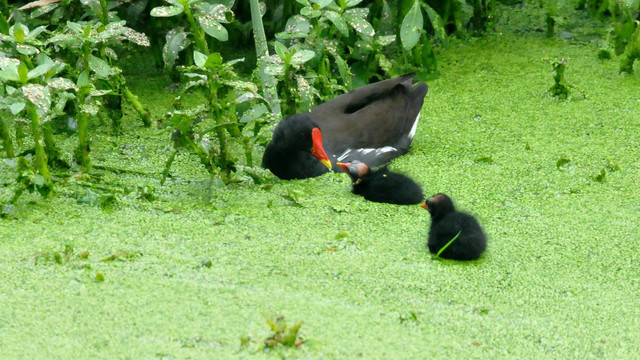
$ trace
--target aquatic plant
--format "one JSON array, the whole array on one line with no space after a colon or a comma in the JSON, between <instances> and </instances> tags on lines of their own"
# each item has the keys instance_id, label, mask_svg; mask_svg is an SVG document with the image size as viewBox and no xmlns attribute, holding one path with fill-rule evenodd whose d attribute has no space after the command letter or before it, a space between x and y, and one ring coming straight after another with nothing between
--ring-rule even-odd
<instances>
[{"instance_id":1,"label":"aquatic plant","mask_svg":"<svg viewBox=\"0 0 640 360\"><path fill-rule=\"evenodd\" d=\"M276 40L273 44L277 56L262 59L268 63L267 71L279 79L278 92L281 99L286 99L281 103L283 116L308 110L320 100L327 100L335 96L335 92L344 92L351 88L352 75L356 77L362 76L369 80L369 74L353 74L348 63L358 61L353 55L360 41L368 41L377 34L368 19L369 7L357 7L361 1L357 0L344 1L322 0L298 0L302 6L299 11L288 18L284 30L275 34Z\"/></svg>"},{"instance_id":2,"label":"aquatic plant","mask_svg":"<svg viewBox=\"0 0 640 360\"><path fill-rule=\"evenodd\" d=\"M546 59L546 61L552 65L553 69L552 73L554 81L554 85L548 89L551 96L557 97L560 99L567 99L569 92L568 86L565 81L564 76L564 72L566 68L566 64L568 60L564 58L560 59L554 58L552 59Z\"/></svg>"},{"instance_id":3,"label":"aquatic plant","mask_svg":"<svg viewBox=\"0 0 640 360\"><path fill-rule=\"evenodd\" d=\"M265 314L263 316L273 331L273 334L264 341L265 346L270 348L275 347L280 345L288 347L300 347L305 341L298 335L301 325L302 327L302 321L296 323L292 325L287 325L284 316L276 316Z\"/></svg>"},{"instance_id":4,"label":"aquatic plant","mask_svg":"<svg viewBox=\"0 0 640 360\"><path fill-rule=\"evenodd\" d=\"M167 161L161 182L163 184L178 151L185 150L198 156L209 173L213 176L218 176L226 184L232 181L231 173L237 170L238 160L229 150L229 140L240 144L244 150L246 171L253 176L249 168L253 167L253 147L261 140L261 128L268 122L262 118L269 111L267 102L259 93L255 84L237 79L238 75L233 69L233 65L244 60L240 59L224 62L219 53L212 53L207 56L199 51L194 51L194 65L178 68L190 81L184 85L174 103L174 109L167 114L173 132L172 139L175 149ZM181 98L198 88L202 88L206 91L207 102L188 109L182 109ZM252 106L246 108L239 119L236 106L249 102ZM215 140L210 137L211 133L215 134Z\"/></svg>"},{"instance_id":5,"label":"aquatic plant","mask_svg":"<svg viewBox=\"0 0 640 360\"><path fill-rule=\"evenodd\" d=\"M114 50L110 47L126 40L141 46L149 46L149 41L145 35L125 26L125 21L113 21L104 23L95 19L88 21L78 22L68 21L47 40L46 45L65 59L69 63L78 65L69 69L70 76L76 79L86 79L86 84L92 83L97 90L104 91L97 110L90 113L95 117L99 111L107 112L112 121L113 128L116 133L121 132L122 110L123 101L129 102L147 127L151 125L151 114L126 85L126 81L120 68L115 64L117 56Z\"/></svg>"},{"instance_id":6,"label":"aquatic plant","mask_svg":"<svg viewBox=\"0 0 640 360\"><path fill-rule=\"evenodd\" d=\"M231 181L230 175L237 169L237 160L230 154L229 140L238 142L243 146L247 167L253 167L252 153L255 139L260 135L260 129L266 123L257 119L268 112L268 102L259 94L256 85L250 82L240 80L238 75L233 69L233 65L245 59L240 59L224 62L219 52L210 52L205 34L222 41L228 40L228 33L222 24L228 23L233 14L229 8L223 4L213 4L192 0L166 0L172 5L153 8L150 15L157 17L170 17L183 14L188 25L188 32L181 27L173 28L167 35L167 42L163 50L166 67L174 67L189 80L183 87L174 104L174 110L167 114L174 132L172 138L175 150L167 161L161 182L163 184L178 151L184 149L197 155L211 175L217 175L226 184ZM207 101L205 105L199 105L190 109L181 109L180 98L196 88L204 88ZM193 65L176 66L177 55L192 43L196 44L193 53ZM238 121L236 105L261 99L266 104L257 104L244 112ZM242 134L250 127L254 130L252 134ZM208 137L209 132L215 134L215 142Z\"/></svg>"},{"instance_id":7,"label":"aquatic plant","mask_svg":"<svg viewBox=\"0 0 640 360\"><path fill-rule=\"evenodd\" d=\"M620 61L620 72L625 72L629 74L633 73L633 65L636 59L640 59L640 26L637 26L640 22L634 21L635 28L631 37L625 48Z\"/></svg>"}]
</instances>

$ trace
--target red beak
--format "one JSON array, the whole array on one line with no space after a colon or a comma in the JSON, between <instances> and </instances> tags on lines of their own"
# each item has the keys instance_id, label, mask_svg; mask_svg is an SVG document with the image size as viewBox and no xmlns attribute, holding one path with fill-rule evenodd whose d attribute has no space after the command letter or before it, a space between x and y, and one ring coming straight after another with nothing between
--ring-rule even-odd
<instances>
[{"instance_id":1,"label":"red beak","mask_svg":"<svg viewBox=\"0 0 640 360\"><path fill-rule=\"evenodd\" d=\"M426 202L425 201L422 205L421 203L421 207L427 210L429 210L429 208Z\"/></svg>"},{"instance_id":2,"label":"red beak","mask_svg":"<svg viewBox=\"0 0 640 360\"><path fill-rule=\"evenodd\" d=\"M322 135L320 129L316 127L312 131L312 144L311 153L324 165L331 170L332 168L331 162L328 157L322 145Z\"/></svg>"}]
</instances>

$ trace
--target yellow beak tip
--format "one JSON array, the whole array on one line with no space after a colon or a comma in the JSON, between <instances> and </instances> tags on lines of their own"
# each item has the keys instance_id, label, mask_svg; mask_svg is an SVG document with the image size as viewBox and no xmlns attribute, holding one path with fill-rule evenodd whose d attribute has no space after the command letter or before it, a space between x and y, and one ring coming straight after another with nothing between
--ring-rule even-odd
<instances>
[{"instance_id":1,"label":"yellow beak tip","mask_svg":"<svg viewBox=\"0 0 640 360\"><path fill-rule=\"evenodd\" d=\"M332 169L332 165L330 161L328 160L321 160L322 164L326 166L327 168L331 170Z\"/></svg>"}]
</instances>

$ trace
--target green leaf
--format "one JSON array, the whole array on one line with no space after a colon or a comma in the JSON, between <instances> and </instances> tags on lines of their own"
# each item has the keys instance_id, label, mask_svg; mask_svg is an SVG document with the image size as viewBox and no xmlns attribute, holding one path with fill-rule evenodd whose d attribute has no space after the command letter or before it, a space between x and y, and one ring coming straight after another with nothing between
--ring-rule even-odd
<instances>
[{"instance_id":1,"label":"green leaf","mask_svg":"<svg viewBox=\"0 0 640 360\"><path fill-rule=\"evenodd\" d=\"M423 28L423 18L420 7L419 2L416 0L411 8L404 18L402 22L400 33L400 37L404 48L408 51L412 49L418 42L420 38L421 32Z\"/></svg>"},{"instance_id":2,"label":"green leaf","mask_svg":"<svg viewBox=\"0 0 640 360\"><path fill-rule=\"evenodd\" d=\"M322 11L314 9L315 8L309 7L305 7L300 10L300 15L311 19L312 18L316 18L322 15Z\"/></svg>"},{"instance_id":3,"label":"green leaf","mask_svg":"<svg viewBox=\"0 0 640 360\"><path fill-rule=\"evenodd\" d=\"M39 174L35 174L33 180L35 185L40 186L41 186L45 184L45 180L43 176Z\"/></svg>"},{"instance_id":4,"label":"green leaf","mask_svg":"<svg viewBox=\"0 0 640 360\"><path fill-rule=\"evenodd\" d=\"M353 7L357 5L363 1L364 0L346 0L346 7L348 8Z\"/></svg>"},{"instance_id":5,"label":"green leaf","mask_svg":"<svg viewBox=\"0 0 640 360\"><path fill-rule=\"evenodd\" d=\"M595 176L594 175L594 180L601 183L605 182L606 178L606 171L603 167L603 169L601 169L600 173Z\"/></svg>"},{"instance_id":6,"label":"green leaf","mask_svg":"<svg viewBox=\"0 0 640 360\"><path fill-rule=\"evenodd\" d=\"M317 9L321 9L334 2L332 1L334 0L312 0L312 4L313 3L317 5Z\"/></svg>"},{"instance_id":7,"label":"green leaf","mask_svg":"<svg viewBox=\"0 0 640 360\"><path fill-rule=\"evenodd\" d=\"M45 5L37 8L33 11L31 12L30 16L33 20L52 11L57 9L61 4L59 3L50 3L52 4ZM55 12L54 15L56 15Z\"/></svg>"},{"instance_id":8,"label":"green leaf","mask_svg":"<svg viewBox=\"0 0 640 360\"><path fill-rule=\"evenodd\" d=\"M85 70L78 76L77 83L76 83L79 88L89 85L89 75L88 70Z\"/></svg>"},{"instance_id":9,"label":"green leaf","mask_svg":"<svg viewBox=\"0 0 640 360\"><path fill-rule=\"evenodd\" d=\"M19 113L25 108L26 104L27 103L21 102L17 102L10 105L9 104L9 108L12 114L15 115Z\"/></svg>"},{"instance_id":10,"label":"green leaf","mask_svg":"<svg viewBox=\"0 0 640 360\"><path fill-rule=\"evenodd\" d=\"M297 110L302 111L308 111L313 107L314 103L314 97L319 94L316 89L301 75L296 75L296 84L293 90L297 94L296 105Z\"/></svg>"},{"instance_id":11,"label":"green leaf","mask_svg":"<svg viewBox=\"0 0 640 360\"><path fill-rule=\"evenodd\" d=\"M24 55L28 55L29 56L37 54L39 51L38 49L30 45L21 44L17 44L16 46L16 50L20 53Z\"/></svg>"},{"instance_id":12,"label":"green leaf","mask_svg":"<svg viewBox=\"0 0 640 360\"><path fill-rule=\"evenodd\" d=\"M45 30L47 26L43 26L45 25L41 26L40 26L32 30L26 35L25 40L30 41L35 40L36 37Z\"/></svg>"},{"instance_id":13,"label":"green leaf","mask_svg":"<svg viewBox=\"0 0 640 360\"><path fill-rule=\"evenodd\" d=\"M485 157L481 157L474 160L477 163L493 163L495 162L491 157L483 156Z\"/></svg>"},{"instance_id":14,"label":"green leaf","mask_svg":"<svg viewBox=\"0 0 640 360\"><path fill-rule=\"evenodd\" d=\"M26 84L28 81L28 68L22 61L18 67L19 80L24 84Z\"/></svg>"},{"instance_id":15,"label":"green leaf","mask_svg":"<svg viewBox=\"0 0 640 360\"><path fill-rule=\"evenodd\" d=\"M342 79L342 81L344 85L347 89L351 88L351 81L352 75L349 67L347 63L342 57L337 54L334 54L334 56L338 70L339 73Z\"/></svg>"},{"instance_id":16,"label":"green leaf","mask_svg":"<svg viewBox=\"0 0 640 360\"><path fill-rule=\"evenodd\" d=\"M425 3L423 3L425 8L436 35L444 42L446 42L446 32L443 21L439 14L435 10Z\"/></svg>"},{"instance_id":17,"label":"green leaf","mask_svg":"<svg viewBox=\"0 0 640 360\"><path fill-rule=\"evenodd\" d=\"M161 6L159 7L153 8L150 13L151 16L156 17L171 17L177 15L178 15L184 12L184 8L179 6Z\"/></svg>"},{"instance_id":18,"label":"green leaf","mask_svg":"<svg viewBox=\"0 0 640 360\"><path fill-rule=\"evenodd\" d=\"M59 115L63 115L64 113L64 109L67 103L68 102L76 98L74 94L67 92L61 92L59 96L58 96L53 109L54 113L55 114Z\"/></svg>"},{"instance_id":19,"label":"green leaf","mask_svg":"<svg viewBox=\"0 0 640 360\"><path fill-rule=\"evenodd\" d=\"M44 117L48 112L51 105L51 95L47 87L41 85L35 84L27 84L21 88L23 94L27 100L36 106L36 111L40 117Z\"/></svg>"},{"instance_id":20,"label":"green leaf","mask_svg":"<svg viewBox=\"0 0 640 360\"><path fill-rule=\"evenodd\" d=\"M8 34L10 29L9 24L5 17L4 17L2 13L0 13L0 33L4 34Z\"/></svg>"},{"instance_id":21,"label":"green leaf","mask_svg":"<svg viewBox=\"0 0 640 360\"><path fill-rule=\"evenodd\" d=\"M28 27L20 23L17 23L10 28L9 33L19 44L23 43L25 39L25 37L29 32L29 31Z\"/></svg>"},{"instance_id":22,"label":"green leaf","mask_svg":"<svg viewBox=\"0 0 640 360\"><path fill-rule=\"evenodd\" d=\"M257 87L254 83L246 81L234 80L227 80L221 79L220 82L227 86L228 86L238 91L247 91L255 93L259 92Z\"/></svg>"},{"instance_id":23,"label":"green leaf","mask_svg":"<svg viewBox=\"0 0 640 360\"><path fill-rule=\"evenodd\" d=\"M210 69L216 69L222 66L223 60L220 54L218 53L211 53L207 58L204 67Z\"/></svg>"},{"instance_id":24,"label":"green leaf","mask_svg":"<svg viewBox=\"0 0 640 360\"><path fill-rule=\"evenodd\" d=\"M104 95L114 94L112 90L107 89L103 90L98 90L94 88L89 91L89 95L92 97L106 96Z\"/></svg>"},{"instance_id":25,"label":"green leaf","mask_svg":"<svg viewBox=\"0 0 640 360\"><path fill-rule=\"evenodd\" d=\"M97 17L101 17L103 13L101 5L99 0L80 0L80 1L84 6L88 6L91 10Z\"/></svg>"},{"instance_id":26,"label":"green leaf","mask_svg":"<svg viewBox=\"0 0 640 360\"><path fill-rule=\"evenodd\" d=\"M440 254L444 251L458 238L461 233L461 229L451 240L440 249L436 255L436 257L440 257Z\"/></svg>"},{"instance_id":27,"label":"green leaf","mask_svg":"<svg viewBox=\"0 0 640 360\"><path fill-rule=\"evenodd\" d=\"M239 121L242 123L248 123L257 119L268 112L267 108L264 104L260 103L259 103L245 111Z\"/></svg>"},{"instance_id":28,"label":"green leaf","mask_svg":"<svg viewBox=\"0 0 640 360\"><path fill-rule=\"evenodd\" d=\"M243 58L241 58L237 59L231 60L225 63L225 66L227 66L231 67L237 63L242 62L246 59Z\"/></svg>"},{"instance_id":29,"label":"green leaf","mask_svg":"<svg viewBox=\"0 0 640 360\"><path fill-rule=\"evenodd\" d=\"M5 81L11 81L20 82L20 75L18 71L18 67L14 64L9 64L11 65L6 66L6 68L2 70L0 70L0 80Z\"/></svg>"},{"instance_id":30,"label":"green leaf","mask_svg":"<svg viewBox=\"0 0 640 360\"><path fill-rule=\"evenodd\" d=\"M311 26L310 22L304 17L299 15L295 15L287 20L285 28L285 32L278 33L276 36L279 39L305 38L310 32Z\"/></svg>"},{"instance_id":31,"label":"green leaf","mask_svg":"<svg viewBox=\"0 0 640 360\"><path fill-rule=\"evenodd\" d=\"M232 19L233 13L229 8L229 7L223 4L211 4L207 2L196 5L196 8L204 12L207 16L211 16L215 20L222 23L228 23L230 22L226 15L229 15Z\"/></svg>"},{"instance_id":32,"label":"green leaf","mask_svg":"<svg viewBox=\"0 0 640 360\"><path fill-rule=\"evenodd\" d=\"M111 68L108 64L107 62L102 59L92 55L89 55L89 65L90 69L96 73L99 77L104 78L108 78L109 74L110 74Z\"/></svg>"},{"instance_id":33,"label":"green leaf","mask_svg":"<svg viewBox=\"0 0 640 360\"><path fill-rule=\"evenodd\" d=\"M284 73L284 66L283 64L279 64L271 63L272 64L267 64L264 66L264 70L265 74L273 76L282 76Z\"/></svg>"},{"instance_id":34,"label":"green leaf","mask_svg":"<svg viewBox=\"0 0 640 360\"><path fill-rule=\"evenodd\" d=\"M336 12L329 10L328 10L324 12L324 16L334 24L334 25L337 29L343 36L347 37L349 36L349 32L347 24L343 18L342 19L341 15Z\"/></svg>"},{"instance_id":35,"label":"green leaf","mask_svg":"<svg viewBox=\"0 0 640 360\"><path fill-rule=\"evenodd\" d=\"M290 60L290 64L296 66L301 65L314 58L316 54L314 51L310 50L299 50L294 54L292 55Z\"/></svg>"},{"instance_id":36,"label":"green leaf","mask_svg":"<svg viewBox=\"0 0 640 360\"><path fill-rule=\"evenodd\" d=\"M143 46L150 46L149 40L145 34L136 31L130 28L125 26L126 22L124 21L120 21L118 22L112 22L107 25L104 31L98 32L98 38L105 41L111 41L115 40L120 41L120 38L123 37L132 42L138 45Z\"/></svg>"},{"instance_id":37,"label":"green leaf","mask_svg":"<svg viewBox=\"0 0 640 360\"><path fill-rule=\"evenodd\" d=\"M96 116L100 109L101 108L97 105L93 103L90 103L86 104L81 104L80 107L81 111L92 116Z\"/></svg>"},{"instance_id":38,"label":"green leaf","mask_svg":"<svg viewBox=\"0 0 640 360\"><path fill-rule=\"evenodd\" d=\"M288 346L294 346L295 343L297 339L297 335L300 328L302 324L302 321L301 321L288 328L283 339L282 344Z\"/></svg>"},{"instance_id":39,"label":"green leaf","mask_svg":"<svg viewBox=\"0 0 640 360\"><path fill-rule=\"evenodd\" d=\"M204 54L196 50L194 50L193 55L194 59L194 63L199 67L202 68L204 67L207 60L207 56Z\"/></svg>"},{"instance_id":40,"label":"green leaf","mask_svg":"<svg viewBox=\"0 0 640 360\"><path fill-rule=\"evenodd\" d=\"M563 166L571 162L571 161L572 160L565 156L562 156L556 163L556 167L559 169Z\"/></svg>"},{"instance_id":41,"label":"green leaf","mask_svg":"<svg viewBox=\"0 0 640 360\"><path fill-rule=\"evenodd\" d=\"M286 46L280 42L276 41L274 43L274 47L277 54L286 64L286 59L288 54L288 50Z\"/></svg>"},{"instance_id":42,"label":"green leaf","mask_svg":"<svg viewBox=\"0 0 640 360\"><path fill-rule=\"evenodd\" d=\"M181 27L180 29L173 29L167 33L166 38L166 42L163 48L163 59L166 67L170 68L174 66L175 62L178 57L180 52L186 48L191 42L188 38L188 36Z\"/></svg>"},{"instance_id":43,"label":"green leaf","mask_svg":"<svg viewBox=\"0 0 640 360\"><path fill-rule=\"evenodd\" d=\"M28 72L27 77L28 80L33 79L40 76L44 74L50 69L57 64L52 62L50 63L46 63L38 66L32 70Z\"/></svg>"},{"instance_id":44,"label":"green leaf","mask_svg":"<svg viewBox=\"0 0 640 360\"><path fill-rule=\"evenodd\" d=\"M78 23L67 21L67 27L69 28L78 35L82 37L84 37L84 30L82 26Z\"/></svg>"},{"instance_id":45,"label":"green leaf","mask_svg":"<svg viewBox=\"0 0 640 360\"><path fill-rule=\"evenodd\" d=\"M381 46L386 46L392 44L395 40L396 39L396 35L388 35L384 36L380 36L376 38L375 42Z\"/></svg>"},{"instance_id":46,"label":"green leaf","mask_svg":"<svg viewBox=\"0 0 640 360\"><path fill-rule=\"evenodd\" d=\"M198 16L198 21L203 29L208 35L213 37L220 41L228 41L228 33L224 26L220 22L216 20L211 16Z\"/></svg>"},{"instance_id":47,"label":"green leaf","mask_svg":"<svg viewBox=\"0 0 640 360\"><path fill-rule=\"evenodd\" d=\"M375 36L375 31L372 26L366 19L368 13L368 9L360 8L346 10L343 14L343 16L347 21L351 27L359 33L366 36Z\"/></svg>"},{"instance_id":48,"label":"green leaf","mask_svg":"<svg viewBox=\"0 0 640 360\"><path fill-rule=\"evenodd\" d=\"M234 102L237 104L244 102L251 101L256 99L260 99L264 101L266 101L263 97L255 92L250 91L244 93L239 96L237 96Z\"/></svg>"}]
</instances>

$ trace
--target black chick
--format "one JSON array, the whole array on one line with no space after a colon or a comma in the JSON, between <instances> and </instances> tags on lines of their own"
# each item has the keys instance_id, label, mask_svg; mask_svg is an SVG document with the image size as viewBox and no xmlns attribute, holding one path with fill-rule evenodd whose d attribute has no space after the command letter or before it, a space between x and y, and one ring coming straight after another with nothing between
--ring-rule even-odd
<instances>
[{"instance_id":1,"label":"black chick","mask_svg":"<svg viewBox=\"0 0 640 360\"><path fill-rule=\"evenodd\" d=\"M443 258L459 260L474 260L479 258L482 253L486 250L487 242L487 238L482 228L474 217L466 213L456 211L452 199L445 194L439 193L428 199L422 206L430 212L432 221L428 236L428 248L431 253L436 254L457 235L459 236L438 256Z\"/></svg>"},{"instance_id":2,"label":"black chick","mask_svg":"<svg viewBox=\"0 0 640 360\"><path fill-rule=\"evenodd\" d=\"M322 140L322 134L318 125L306 114L295 114L280 121L274 130L272 140L265 149L262 162L263 167L270 170L273 174L282 179L301 179L320 175L327 172L331 169L331 163L323 147Z\"/></svg>"},{"instance_id":3,"label":"black chick","mask_svg":"<svg viewBox=\"0 0 640 360\"><path fill-rule=\"evenodd\" d=\"M421 186L410 178L402 174L391 172L386 165L376 170L371 170L366 163L358 161L353 161L350 163L337 163L351 178L353 182L352 191L354 194L362 196L369 201L403 205L418 204L422 202L424 198Z\"/></svg>"}]
</instances>

